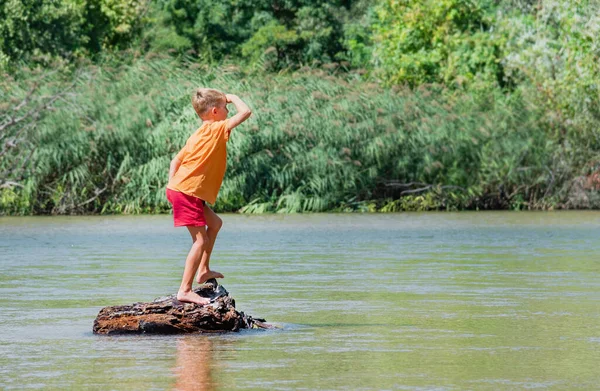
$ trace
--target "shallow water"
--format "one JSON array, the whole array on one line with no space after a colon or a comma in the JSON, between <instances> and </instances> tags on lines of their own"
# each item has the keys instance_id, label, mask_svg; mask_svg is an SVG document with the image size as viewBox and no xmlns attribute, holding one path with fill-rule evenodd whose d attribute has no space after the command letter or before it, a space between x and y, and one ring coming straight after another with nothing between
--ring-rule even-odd
<instances>
[{"instance_id":1,"label":"shallow water","mask_svg":"<svg viewBox=\"0 0 600 391\"><path fill-rule=\"evenodd\" d=\"M283 330L242 332L222 335L106 337L91 334L93 320L101 307L150 300L177 290L190 240L185 229L173 229L170 216L0 218L0 389L224 390L229 389L427 390L597 389L600 381L600 212L508 213L468 213L223 216L225 222L210 265L227 276L222 282L236 300L238 309L281 326Z\"/></svg>"}]
</instances>

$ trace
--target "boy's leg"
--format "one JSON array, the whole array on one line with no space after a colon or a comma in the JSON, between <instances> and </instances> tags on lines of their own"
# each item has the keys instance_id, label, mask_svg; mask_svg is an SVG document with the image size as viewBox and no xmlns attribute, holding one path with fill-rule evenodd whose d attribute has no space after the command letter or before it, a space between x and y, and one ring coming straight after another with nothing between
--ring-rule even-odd
<instances>
[{"instance_id":1,"label":"boy's leg","mask_svg":"<svg viewBox=\"0 0 600 391\"><path fill-rule=\"evenodd\" d=\"M204 208L204 214L207 226L207 234L208 240L204 248L200 265L196 279L197 283L203 283L212 278L225 278L221 273L215 271L211 271L209 266L210 258L218 233L222 225L222 220L212 209L205 205Z\"/></svg>"},{"instance_id":2,"label":"boy's leg","mask_svg":"<svg viewBox=\"0 0 600 391\"><path fill-rule=\"evenodd\" d=\"M177 294L177 300L184 302L190 302L202 305L210 303L209 299L200 297L199 295L192 291L192 286L195 274L198 269L202 255L208 243L207 233L205 227L186 226L193 238L193 244L187 256L181 285Z\"/></svg>"}]
</instances>

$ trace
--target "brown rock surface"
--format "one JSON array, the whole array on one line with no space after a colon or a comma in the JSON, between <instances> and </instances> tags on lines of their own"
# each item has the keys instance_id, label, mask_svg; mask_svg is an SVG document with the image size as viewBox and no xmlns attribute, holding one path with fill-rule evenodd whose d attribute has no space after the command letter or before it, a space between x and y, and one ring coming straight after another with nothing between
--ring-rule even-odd
<instances>
[{"instance_id":1,"label":"brown rock surface","mask_svg":"<svg viewBox=\"0 0 600 391\"><path fill-rule=\"evenodd\" d=\"M211 298L211 304L200 306L190 303L183 303L177 300L175 295L159 298L147 303L135 303L131 305L113 306L102 308L94 322L93 330L94 334L120 334L143 333L168 334L183 333L209 333L231 331L236 331L247 328L273 328L262 319L255 319L235 309L235 301L224 288L213 279L194 291L201 296Z\"/></svg>"}]
</instances>

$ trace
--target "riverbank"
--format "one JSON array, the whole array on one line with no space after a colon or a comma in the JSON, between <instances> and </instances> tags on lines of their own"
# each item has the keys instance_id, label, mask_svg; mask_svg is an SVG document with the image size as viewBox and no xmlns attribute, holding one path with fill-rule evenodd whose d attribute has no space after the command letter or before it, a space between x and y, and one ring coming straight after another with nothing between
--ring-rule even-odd
<instances>
[{"instance_id":1,"label":"riverbank","mask_svg":"<svg viewBox=\"0 0 600 391\"><path fill-rule=\"evenodd\" d=\"M450 90L433 84L415 89L385 89L376 84L363 81L356 75L306 69L291 73L253 75L230 66L217 70L179 61L156 57L81 67L63 74L49 71L13 77L7 102L21 102L33 91L23 108L41 114L31 118L21 135L25 140L2 157L2 169L10 174L0 187L0 215L86 214L129 214L169 212L169 205L164 195L169 161L200 124L190 104L190 93L196 86L210 86L241 95L253 107L254 117L235 131L228 145L228 169L215 209L219 212L263 213L367 211L382 212L436 210L577 209L600 208L600 165L594 144L573 134L548 127L544 114L534 103L518 93L504 94L501 90L471 87L467 90Z\"/></svg>"}]
</instances>

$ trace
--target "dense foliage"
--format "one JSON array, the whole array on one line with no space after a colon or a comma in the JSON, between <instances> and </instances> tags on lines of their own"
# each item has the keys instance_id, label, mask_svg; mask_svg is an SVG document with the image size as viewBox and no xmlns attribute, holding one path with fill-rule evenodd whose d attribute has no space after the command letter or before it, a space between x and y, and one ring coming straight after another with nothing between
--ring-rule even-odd
<instances>
[{"instance_id":1,"label":"dense foliage","mask_svg":"<svg viewBox=\"0 0 600 391\"><path fill-rule=\"evenodd\" d=\"M0 214L61 213L129 213L167 211L164 195L168 162L198 123L188 99L194 86L210 86L237 93L249 101L256 114L229 142L229 169L217 205L217 210L253 212L277 211L470 209L491 208L600 208L600 39L600 4L593 0L508 0L501 2L486 0L346 0L220 1L212 0L8 0L0 4L0 186Z\"/></svg>"},{"instance_id":2,"label":"dense foliage","mask_svg":"<svg viewBox=\"0 0 600 391\"><path fill-rule=\"evenodd\" d=\"M343 35L343 24L347 20L353 1L334 0L327 2L312 0L278 2L241 0L233 2L214 0L167 0L156 15L164 15L162 20L158 22L164 29L169 29L172 37L177 43L177 50L192 50L201 58L207 60L219 60L226 56L241 57L252 62L265 61L269 63L266 67L279 69L286 66L317 61L330 62L338 56L343 50L340 42ZM170 42L161 41L160 44L169 46Z\"/></svg>"},{"instance_id":3,"label":"dense foliage","mask_svg":"<svg viewBox=\"0 0 600 391\"><path fill-rule=\"evenodd\" d=\"M477 75L492 77L492 81L503 83L503 74L500 62L502 51L502 36L492 33L494 22L493 14L488 11L492 6L468 0L422 0L408 1L386 0L378 8L378 21L375 26L377 46L375 55L381 62L380 70L383 78L391 83L418 85L423 83L440 82L450 84L454 82L463 83L472 79Z\"/></svg>"},{"instance_id":4,"label":"dense foliage","mask_svg":"<svg viewBox=\"0 0 600 391\"><path fill-rule=\"evenodd\" d=\"M321 71L247 78L236 71L200 71L194 63L178 68L172 60L155 59L117 67L92 67L78 75L74 87L57 80L46 84L45 96L62 95L38 125L28 145L21 145L17 156L30 156L30 165L15 172L13 180L21 185L4 188L0 194L0 208L9 213L153 212L168 210L164 192L168 163L199 122L189 103L190 91L197 85L211 85L226 91L237 91L256 110L252 119L235 131L229 143L228 172L216 206L220 211L285 212L339 210L393 210L477 208L545 208L555 206L574 206L572 178L580 172L572 163L578 151L561 149L560 140L540 124L543 112L527 104L517 95L461 93L434 86L417 90L384 90L376 84L332 76Z\"/></svg>"},{"instance_id":5,"label":"dense foliage","mask_svg":"<svg viewBox=\"0 0 600 391\"><path fill-rule=\"evenodd\" d=\"M0 5L0 57L6 67L10 60L44 60L43 56L82 57L94 55L102 50L119 49L131 45L150 52L192 55L197 59L208 63L230 58L241 60L248 65L258 65L270 70L305 64L328 63L357 57L348 52L357 48L360 33L356 28L367 11L366 0L332 0L325 2L314 0L290 0L281 2L240 0L233 1L206 0L8 0Z\"/></svg>"},{"instance_id":6,"label":"dense foliage","mask_svg":"<svg viewBox=\"0 0 600 391\"><path fill-rule=\"evenodd\" d=\"M144 14L149 5L143 0L5 0L0 5L0 69L8 67L10 62L17 62L21 60L32 60L47 64L52 56L71 58L75 56L92 56L103 49L122 48L129 44L139 31L140 16Z\"/></svg>"}]
</instances>

